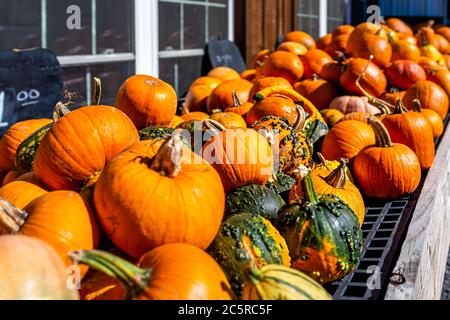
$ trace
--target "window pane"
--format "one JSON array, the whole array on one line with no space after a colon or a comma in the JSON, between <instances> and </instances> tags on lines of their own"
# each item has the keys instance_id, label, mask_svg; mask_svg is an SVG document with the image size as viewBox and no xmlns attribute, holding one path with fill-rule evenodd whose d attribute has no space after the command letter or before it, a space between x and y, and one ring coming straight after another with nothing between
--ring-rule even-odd
<instances>
[{"instance_id":1,"label":"window pane","mask_svg":"<svg viewBox=\"0 0 450 320\"><path fill-rule=\"evenodd\" d=\"M66 23L71 15L67 13L67 8L73 4L74 0L47 0L48 47L58 55L71 55L90 54L92 53L91 46L91 0L80 0L76 1L76 5L79 6L81 13L80 29L69 30Z\"/></svg>"},{"instance_id":2,"label":"window pane","mask_svg":"<svg viewBox=\"0 0 450 320\"><path fill-rule=\"evenodd\" d=\"M228 38L228 12L227 8L223 8L209 7L209 30L208 39L210 40L219 38L226 39Z\"/></svg>"},{"instance_id":3,"label":"window pane","mask_svg":"<svg viewBox=\"0 0 450 320\"><path fill-rule=\"evenodd\" d=\"M180 49L180 5L173 3L168 3L160 1L158 5L159 17L159 50L162 51L171 50L175 50Z\"/></svg>"},{"instance_id":4,"label":"window pane","mask_svg":"<svg viewBox=\"0 0 450 320\"><path fill-rule=\"evenodd\" d=\"M327 7L327 13L328 17L327 24L327 28L328 32L332 32L338 26L343 24L344 22L345 10L345 0L328 0Z\"/></svg>"},{"instance_id":5,"label":"window pane","mask_svg":"<svg viewBox=\"0 0 450 320\"><path fill-rule=\"evenodd\" d=\"M12 1L0 1L0 50L8 50L16 48L23 49L41 46L41 40L40 15L41 10L40 1L32 0L16 0Z\"/></svg>"},{"instance_id":6,"label":"window pane","mask_svg":"<svg viewBox=\"0 0 450 320\"><path fill-rule=\"evenodd\" d=\"M318 20L319 12L319 1L315 0L298 0L298 14L297 12L298 26L299 29L308 33L314 38L318 38L319 32L319 18Z\"/></svg>"},{"instance_id":7,"label":"window pane","mask_svg":"<svg viewBox=\"0 0 450 320\"><path fill-rule=\"evenodd\" d=\"M201 73L201 66L202 56L196 57L178 58L164 59L160 59L160 77L165 81L173 85L176 91L178 96L181 97L188 90L189 86L195 78L199 77Z\"/></svg>"},{"instance_id":8,"label":"window pane","mask_svg":"<svg viewBox=\"0 0 450 320\"><path fill-rule=\"evenodd\" d=\"M318 18L312 18L300 17L299 20L299 30L304 31L311 35L314 39L317 39L319 34L319 27Z\"/></svg>"},{"instance_id":9,"label":"window pane","mask_svg":"<svg viewBox=\"0 0 450 320\"><path fill-rule=\"evenodd\" d=\"M183 49L202 49L205 45L205 7L198 5L183 5L184 21L184 38Z\"/></svg>"},{"instance_id":10,"label":"window pane","mask_svg":"<svg viewBox=\"0 0 450 320\"><path fill-rule=\"evenodd\" d=\"M134 40L133 36L134 32L134 9L133 0L97 0L97 54L132 52L134 51Z\"/></svg>"},{"instance_id":11,"label":"window pane","mask_svg":"<svg viewBox=\"0 0 450 320\"><path fill-rule=\"evenodd\" d=\"M73 99L76 107L86 104L86 80L85 76L86 72L86 67L68 67L63 69L63 75L64 89L70 92L76 93ZM74 106L69 107L73 108Z\"/></svg>"}]
</instances>

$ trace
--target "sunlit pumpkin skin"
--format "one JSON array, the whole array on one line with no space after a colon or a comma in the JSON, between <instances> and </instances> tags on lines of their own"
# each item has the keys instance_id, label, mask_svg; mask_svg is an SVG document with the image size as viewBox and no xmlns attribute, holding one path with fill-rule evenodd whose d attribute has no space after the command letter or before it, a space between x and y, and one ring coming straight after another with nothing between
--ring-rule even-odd
<instances>
[{"instance_id":1,"label":"sunlit pumpkin skin","mask_svg":"<svg viewBox=\"0 0 450 320\"><path fill-rule=\"evenodd\" d=\"M212 165L218 173L226 192L252 183L259 184L265 184L273 173L273 159L272 148L263 136L253 129L226 129L211 138L203 147L201 153L204 159Z\"/></svg>"},{"instance_id":2,"label":"sunlit pumpkin skin","mask_svg":"<svg viewBox=\"0 0 450 320\"><path fill-rule=\"evenodd\" d=\"M421 56L429 57L429 58L437 63L441 66L445 66L445 60L442 55L436 47L430 44L425 44L421 46L420 45Z\"/></svg>"},{"instance_id":3,"label":"sunlit pumpkin skin","mask_svg":"<svg viewBox=\"0 0 450 320\"><path fill-rule=\"evenodd\" d=\"M246 121L248 125L250 125L261 118L265 116L275 116L287 119L290 125L294 125L297 120L298 115L296 109L296 105L293 100L282 97L273 96L265 99L255 104L248 112L246 116Z\"/></svg>"},{"instance_id":4,"label":"sunlit pumpkin skin","mask_svg":"<svg viewBox=\"0 0 450 320\"><path fill-rule=\"evenodd\" d=\"M348 113L339 121L343 121L354 120L359 121L364 123L368 123L368 119L371 115L370 113L362 112L350 112L352 113Z\"/></svg>"},{"instance_id":5,"label":"sunlit pumpkin skin","mask_svg":"<svg viewBox=\"0 0 450 320\"><path fill-rule=\"evenodd\" d=\"M365 214L365 208L364 201L360 192L356 186L350 181L348 181L347 174L347 169L346 165L349 160L342 158L340 160L340 165L335 169L329 173L324 174L324 172L319 171L311 173L311 177L315 190L318 195L332 195L336 196L351 208L358 219L359 224L362 225ZM301 179L300 181L299 179L291 190L289 198L290 201L300 200L300 201L304 200L305 194L304 196Z\"/></svg>"},{"instance_id":6,"label":"sunlit pumpkin skin","mask_svg":"<svg viewBox=\"0 0 450 320\"><path fill-rule=\"evenodd\" d=\"M290 262L289 252L287 247L285 241L277 230L269 221L260 216L252 215L248 213L241 213L225 219L218 234L213 243L207 250L215 260L220 264L237 296L241 297L245 278L245 268L250 262L260 267L269 264L277 264L289 266Z\"/></svg>"},{"instance_id":7,"label":"sunlit pumpkin skin","mask_svg":"<svg viewBox=\"0 0 450 320\"><path fill-rule=\"evenodd\" d=\"M274 265L270 264L259 268L255 267L251 267L247 272L244 286L242 299L245 300L332 300L331 295L319 284L314 280L305 274L295 269L280 265Z\"/></svg>"},{"instance_id":8,"label":"sunlit pumpkin skin","mask_svg":"<svg viewBox=\"0 0 450 320\"><path fill-rule=\"evenodd\" d=\"M249 95L251 101L255 93L259 92L259 91L269 87L278 86L284 87L290 89L292 89L292 85L289 81L282 77L262 77L258 79L254 82L254 83Z\"/></svg>"},{"instance_id":9,"label":"sunlit pumpkin skin","mask_svg":"<svg viewBox=\"0 0 450 320\"><path fill-rule=\"evenodd\" d=\"M434 139L439 137L443 134L444 130L444 124L443 120L437 112L431 109L425 109L421 107L421 104L419 100L415 100L414 103L414 108L413 106L414 111L418 112L423 115L432 129Z\"/></svg>"},{"instance_id":10,"label":"sunlit pumpkin skin","mask_svg":"<svg viewBox=\"0 0 450 320\"><path fill-rule=\"evenodd\" d=\"M427 80L429 80L435 83L441 87L444 90L448 97L450 97L450 71L442 68L438 69L435 69L428 72L427 76Z\"/></svg>"},{"instance_id":11,"label":"sunlit pumpkin skin","mask_svg":"<svg viewBox=\"0 0 450 320\"><path fill-rule=\"evenodd\" d=\"M34 172L38 180L51 190L76 190L89 180L94 174L100 172L108 162L123 150L139 139L138 131L128 117L118 109L107 106L88 106L72 111L57 122L44 137L38 149L34 163Z\"/></svg>"},{"instance_id":12,"label":"sunlit pumpkin skin","mask_svg":"<svg viewBox=\"0 0 450 320\"><path fill-rule=\"evenodd\" d=\"M371 123L376 133L377 141L376 145L369 146L363 149L356 157L354 161L353 168L354 176L362 193L369 197L387 199L397 199L416 190L421 180L421 168L419 160L414 152L408 147L402 144L392 143L388 132L381 122L373 119Z\"/></svg>"},{"instance_id":13,"label":"sunlit pumpkin skin","mask_svg":"<svg viewBox=\"0 0 450 320\"><path fill-rule=\"evenodd\" d=\"M429 108L434 110L439 113L442 119L445 119L449 109L449 99L445 91L438 85L433 82L426 80L417 82L407 90L403 99L405 106L409 109L413 109L413 103L414 99L418 99L420 101L422 108Z\"/></svg>"},{"instance_id":14,"label":"sunlit pumpkin skin","mask_svg":"<svg viewBox=\"0 0 450 320\"><path fill-rule=\"evenodd\" d=\"M409 42L405 40L401 40L400 39L396 40L393 40L391 43L392 52L391 61L392 62L399 60L409 60L413 62L418 63L420 58L420 49L416 45Z\"/></svg>"},{"instance_id":15,"label":"sunlit pumpkin skin","mask_svg":"<svg viewBox=\"0 0 450 320\"><path fill-rule=\"evenodd\" d=\"M283 42L288 41L292 41L297 42L305 46L308 50L315 49L316 45L314 40L310 35L305 32L301 31L293 31L286 34L283 40Z\"/></svg>"},{"instance_id":16,"label":"sunlit pumpkin skin","mask_svg":"<svg viewBox=\"0 0 450 320\"><path fill-rule=\"evenodd\" d=\"M435 29L435 33L440 35L447 39L446 40L450 42L450 27L446 26L440 26L436 28Z\"/></svg>"},{"instance_id":17,"label":"sunlit pumpkin skin","mask_svg":"<svg viewBox=\"0 0 450 320\"><path fill-rule=\"evenodd\" d=\"M446 38L439 34L435 34L435 39L437 46L438 50L443 54L445 54L449 52L450 47L450 43L448 42Z\"/></svg>"},{"instance_id":18,"label":"sunlit pumpkin skin","mask_svg":"<svg viewBox=\"0 0 450 320\"><path fill-rule=\"evenodd\" d=\"M207 109L210 114L215 110L223 110L233 105L233 91L239 99L239 101L244 102L249 100L249 93L253 85L252 83L246 80L242 79L231 80L225 81L215 88L212 92L207 101Z\"/></svg>"},{"instance_id":19,"label":"sunlit pumpkin skin","mask_svg":"<svg viewBox=\"0 0 450 320\"><path fill-rule=\"evenodd\" d=\"M413 35L414 33L411 27L406 24L405 22L400 19L396 18L390 18L386 20L386 25L393 30L397 32L403 33L409 35Z\"/></svg>"},{"instance_id":20,"label":"sunlit pumpkin skin","mask_svg":"<svg viewBox=\"0 0 450 320\"><path fill-rule=\"evenodd\" d=\"M299 93L312 102L317 109L320 110L327 108L331 102L338 94L335 88L331 83L316 76L311 79L306 79L298 83L294 84L294 89Z\"/></svg>"},{"instance_id":21,"label":"sunlit pumpkin skin","mask_svg":"<svg viewBox=\"0 0 450 320\"><path fill-rule=\"evenodd\" d=\"M424 56L420 56L418 64L427 72L427 74L431 71L436 70L443 69L443 66L442 66L435 61L429 57Z\"/></svg>"},{"instance_id":22,"label":"sunlit pumpkin skin","mask_svg":"<svg viewBox=\"0 0 450 320\"><path fill-rule=\"evenodd\" d=\"M157 139L138 142L130 147L110 162L98 179L94 193L94 201L99 221L106 233L116 246L132 257L139 257L147 251L164 244L179 242L189 243L204 249L210 244L219 228L223 214L225 198L221 181L216 171L202 159L183 145L179 135L173 135L170 140ZM133 185L133 193L123 193L124 185Z\"/></svg>"},{"instance_id":23,"label":"sunlit pumpkin skin","mask_svg":"<svg viewBox=\"0 0 450 320\"><path fill-rule=\"evenodd\" d=\"M235 70L231 68L224 66L220 66L222 67L218 67L214 68L208 72L207 77L211 77L224 81L240 79L241 78L238 72Z\"/></svg>"},{"instance_id":24,"label":"sunlit pumpkin skin","mask_svg":"<svg viewBox=\"0 0 450 320\"><path fill-rule=\"evenodd\" d=\"M301 204L296 202L284 207L280 212L275 225L285 239L288 247L292 262L292 267L305 273L320 283L330 282L341 278L355 269L359 261L363 242L362 232L354 212L343 202L339 198L330 195L318 196L315 192L311 178L308 174L303 180L303 186L306 196L306 201Z\"/></svg>"},{"instance_id":25,"label":"sunlit pumpkin skin","mask_svg":"<svg viewBox=\"0 0 450 320\"><path fill-rule=\"evenodd\" d=\"M271 51L267 49L263 49L256 54L253 59L251 65L256 71L256 75L259 76L262 74L262 69L264 62L267 58L271 52Z\"/></svg>"},{"instance_id":26,"label":"sunlit pumpkin skin","mask_svg":"<svg viewBox=\"0 0 450 320\"><path fill-rule=\"evenodd\" d=\"M197 120L199 121L204 120L209 118L209 116L207 113L200 111L193 111L195 112L190 112L182 115L181 118L184 121L182 122L187 122L193 120Z\"/></svg>"},{"instance_id":27,"label":"sunlit pumpkin skin","mask_svg":"<svg viewBox=\"0 0 450 320\"><path fill-rule=\"evenodd\" d=\"M443 55L445 62L446 68L449 69L450 69L450 54L445 54Z\"/></svg>"},{"instance_id":28,"label":"sunlit pumpkin skin","mask_svg":"<svg viewBox=\"0 0 450 320\"><path fill-rule=\"evenodd\" d=\"M20 175L20 173L16 170L11 170L7 172L7 173L4 177L2 181L2 186L4 186L16 180Z\"/></svg>"},{"instance_id":29,"label":"sunlit pumpkin skin","mask_svg":"<svg viewBox=\"0 0 450 320\"><path fill-rule=\"evenodd\" d=\"M174 116L169 126L171 128L175 128L184 121L180 116Z\"/></svg>"},{"instance_id":30,"label":"sunlit pumpkin skin","mask_svg":"<svg viewBox=\"0 0 450 320\"><path fill-rule=\"evenodd\" d=\"M115 256L107 252L95 250L88 251L84 250L70 253L74 262L87 264L100 271L111 275L123 284L126 294L125 299L148 300L232 300L234 296L227 279L220 267L207 253L194 246L181 243L163 245L144 254L140 259L137 266L121 258Z\"/></svg>"},{"instance_id":31,"label":"sunlit pumpkin skin","mask_svg":"<svg viewBox=\"0 0 450 320\"><path fill-rule=\"evenodd\" d=\"M0 234L20 234L40 239L50 245L59 255L67 265L71 264L70 259L66 256L69 251L81 249L93 249L93 236L89 213L85 203L79 194L71 191L55 191L46 193L35 199L25 206L22 210L12 205L5 200L1 201ZM13 224L5 225L7 216L16 217ZM81 268L82 275L86 272L86 268Z\"/></svg>"},{"instance_id":32,"label":"sunlit pumpkin skin","mask_svg":"<svg viewBox=\"0 0 450 320\"><path fill-rule=\"evenodd\" d=\"M192 112L197 111L206 111L207 103L208 98L214 89L207 85L196 85L189 89L184 102L185 106L188 110Z\"/></svg>"},{"instance_id":33,"label":"sunlit pumpkin skin","mask_svg":"<svg viewBox=\"0 0 450 320\"><path fill-rule=\"evenodd\" d=\"M237 96L238 95L233 94L233 105L225 109L225 112L232 112L237 114L245 118L249 110L253 107L253 103L248 101L242 102L241 102Z\"/></svg>"},{"instance_id":34,"label":"sunlit pumpkin skin","mask_svg":"<svg viewBox=\"0 0 450 320\"><path fill-rule=\"evenodd\" d=\"M235 113L231 112L219 112L210 116L210 119L214 120L218 122L228 129L247 128L247 125L244 119L239 115Z\"/></svg>"},{"instance_id":35,"label":"sunlit pumpkin skin","mask_svg":"<svg viewBox=\"0 0 450 320\"><path fill-rule=\"evenodd\" d=\"M389 82L392 87L396 87L402 89L406 89L413 85L418 81L427 79L426 73L420 65L414 62L407 60L398 60L393 62L390 67L385 70L385 74Z\"/></svg>"},{"instance_id":36,"label":"sunlit pumpkin skin","mask_svg":"<svg viewBox=\"0 0 450 320\"><path fill-rule=\"evenodd\" d=\"M362 38L352 50L353 57L357 57L367 59L369 59L372 54L374 58L373 62L378 66L382 68L386 68L390 63L392 55L392 48L389 41L377 35L373 34L367 34ZM350 41L349 39L346 41Z\"/></svg>"},{"instance_id":37,"label":"sunlit pumpkin skin","mask_svg":"<svg viewBox=\"0 0 450 320\"><path fill-rule=\"evenodd\" d=\"M337 160L342 157L351 160L358 154L360 150L375 143L375 135L371 127L367 124L354 120L350 120L346 121L341 121L331 128L329 132L325 137L320 151L327 160Z\"/></svg>"},{"instance_id":38,"label":"sunlit pumpkin skin","mask_svg":"<svg viewBox=\"0 0 450 320\"><path fill-rule=\"evenodd\" d=\"M377 97L384 93L387 85L387 80L383 72L378 66L366 59L358 58L353 58L348 60L345 70L340 78L340 82L343 88L349 92L359 95L364 94L356 86L356 81L360 74L364 73L360 81L361 86L369 93L374 96Z\"/></svg>"},{"instance_id":39,"label":"sunlit pumpkin skin","mask_svg":"<svg viewBox=\"0 0 450 320\"><path fill-rule=\"evenodd\" d=\"M344 117L344 114L340 111L336 109L331 109L327 108L320 111L327 124L329 128L333 127L336 123Z\"/></svg>"},{"instance_id":40,"label":"sunlit pumpkin skin","mask_svg":"<svg viewBox=\"0 0 450 320\"><path fill-rule=\"evenodd\" d=\"M367 97L355 96L339 96L332 100L329 106L330 109L338 110L344 114L356 112L361 112L373 114L376 114L380 112L378 108L369 103Z\"/></svg>"},{"instance_id":41,"label":"sunlit pumpkin skin","mask_svg":"<svg viewBox=\"0 0 450 320\"><path fill-rule=\"evenodd\" d=\"M177 97L175 91L171 85L161 80L154 77L143 75L136 75L127 79L120 88L115 103L115 107L124 112L133 122L135 126L139 129L153 125L168 125L172 119L176 112L177 104Z\"/></svg>"},{"instance_id":42,"label":"sunlit pumpkin skin","mask_svg":"<svg viewBox=\"0 0 450 320\"><path fill-rule=\"evenodd\" d=\"M382 29L379 25L366 22L364 22L357 25L350 34L348 39L348 43L346 53L352 56L354 52L357 52L359 46L364 42L364 38L368 35L376 35L386 40L389 38L386 31Z\"/></svg>"},{"instance_id":43,"label":"sunlit pumpkin skin","mask_svg":"<svg viewBox=\"0 0 450 320\"><path fill-rule=\"evenodd\" d=\"M332 36L335 37L336 37L340 35L348 35L352 33L355 27L351 25L340 25L333 31Z\"/></svg>"},{"instance_id":44,"label":"sunlit pumpkin skin","mask_svg":"<svg viewBox=\"0 0 450 320\"><path fill-rule=\"evenodd\" d=\"M392 142L405 145L415 152L420 163L422 170L430 169L435 156L435 151L433 133L432 129L425 117L421 114L416 112L407 112L407 111L400 99L393 114L386 115L383 119L382 122L388 131L391 138Z\"/></svg>"},{"instance_id":45,"label":"sunlit pumpkin skin","mask_svg":"<svg viewBox=\"0 0 450 320\"><path fill-rule=\"evenodd\" d=\"M332 40L324 50L332 57L333 57L339 52L345 52L347 46L347 42L349 37L349 34L340 34L342 35L334 36Z\"/></svg>"},{"instance_id":46,"label":"sunlit pumpkin skin","mask_svg":"<svg viewBox=\"0 0 450 320\"><path fill-rule=\"evenodd\" d=\"M345 65L343 61L339 61L337 62L332 62L328 63L323 66L320 74L319 75L321 78L330 82L337 88L340 87L340 78L342 74L345 70Z\"/></svg>"},{"instance_id":47,"label":"sunlit pumpkin skin","mask_svg":"<svg viewBox=\"0 0 450 320\"><path fill-rule=\"evenodd\" d=\"M291 84L299 80L303 76L304 72L304 67L302 62L298 56L292 53L285 51L277 51L270 54L264 62L263 69L263 75L270 77L282 77L289 81Z\"/></svg>"},{"instance_id":48,"label":"sunlit pumpkin skin","mask_svg":"<svg viewBox=\"0 0 450 320\"><path fill-rule=\"evenodd\" d=\"M298 56L300 56L306 54L308 50L305 46L297 42L291 41L286 41L288 42L283 42L277 47L277 51L286 51L294 54Z\"/></svg>"},{"instance_id":49,"label":"sunlit pumpkin skin","mask_svg":"<svg viewBox=\"0 0 450 320\"><path fill-rule=\"evenodd\" d=\"M61 259L53 249L43 241L21 235L4 235L0 237L0 251L2 257L0 261L0 300L78 300L79 298L75 289L68 288L66 268Z\"/></svg>"},{"instance_id":50,"label":"sunlit pumpkin skin","mask_svg":"<svg viewBox=\"0 0 450 320\"><path fill-rule=\"evenodd\" d=\"M45 189L30 183L22 181L14 181L0 188L0 197L6 200L18 208L22 209L32 201L37 198L47 193Z\"/></svg>"},{"instance_id":51,"label":"sunlit pumpkin skin","mask_svg":"<svg viewBox=\"0 0 450 320\"><path fill-rule=\"evenodd\" d=\"M254 80L257 75L256 74L256 70L254 69L248 69L241 73L240 76L241 78L251 82Z\"/></svg>"},{"instance_id":52,"label":"sunlit pumpkin skin","mask_svg":"<svg viewBox=\"0 0 450 320\"><path fill-rule=\"evenodd\" d=\"M322 69L325 64L329 63L334 61L332 57L326 52L322 50L318 49L310 49L306 54L301 57L301 60L303 64L304 70L304 78L312 78L313 74L317 74L317 75L321 74Z\"/></svg>"},{"instance_id":53,"label":"sunlit pumpkin skin","mask_svg":"<svg viewBox=\"0 0 450 320\"><path fill-rule=\"evenodd\" d=\"M9 171L15 168L15 157L17 149L21 143L33 133L37 130L48 124L53 121L49 119L33 119L19 122L11 126L3 136L0 141L0 171Z\"/></svg>"},{"instance_id":54,"label":"sunlit pumpkin skin","mask_svg":"<svg viewBox=\"0 0 450 320\"><path fill-rule=\"evenodd\" d=\"M400 91L397 89L392 89L388 92L387 92L380 96L380 99L392 105L393 106L395 106L397 100L400 99L404 100L403 99L406 93L406 91Z\"/></svg>"},{"instance_id":55,"label":"sunlit pumpkin skin","mask_svg":"<svg viewBox=\"0 0 450 320\"><path fill-rule=\"evenodd\" d=\"M325 50L327 47L331 42L333 38L333 35L330 33L328 33L321 37L316 41L316 48L318 49Z\"/></svg>"},{"instance_id":56,"label":"sunlit pumpkin skin","mask_svg":"<svg viewBox=\"0 0 450 320\"><path fill-rule=\"evenodd\" d=\"M319 160L318 162L313 164L311 173L312 175L327 176L329 175L341 165L341 162L337 160L329 160L325 159L323 155L319 152L318 151L317 156ZM346 173L348 181L350 181L354 184L355 184L354 180L349 168L348 169L348 165L346 168Z\"/></svg>"},{"instance_id":57,"label":"sunlit pumpkin skin","mask_svg":"<svg viewBox=\"0 0 450 320\"><path fill-rule=\"evenodd\" d=\"M431 45L437 48L438 48L439 44L438 41L435 36L435 32L433 28L429 27L421 27L418 31L416 35L417 41L417 43L419 47L429 45Z\"/></svg>"},{"instance_id":58,"label":"sunlit pumpkin skin","mask_svg":"<svg viewBox=\"0 0 450 320\"><path fill-rule=\"evenodd\" d=\"M195 79L191 84L189 88L189 90L196 86L207 86L211 88L212 89L216 88L219 84L223 82L222 80L212 77L207 76L203 76Z\"/></svg>"}]
</instances>

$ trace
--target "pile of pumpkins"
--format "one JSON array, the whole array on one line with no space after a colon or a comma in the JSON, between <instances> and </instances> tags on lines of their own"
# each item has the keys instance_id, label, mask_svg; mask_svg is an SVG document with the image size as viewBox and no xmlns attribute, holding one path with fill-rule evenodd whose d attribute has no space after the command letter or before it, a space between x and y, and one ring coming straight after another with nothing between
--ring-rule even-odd
<instances>
[{"instance_id":1,"label":"pile of pumpkins","mask_svg":"<svg viewBox=\"0 0 450 320\"><path fill-rule=\"evenodd\" d=\"M450 27L421 25L414 30L400 19L389 19L381 25L365 23L355 26L343 25L316 41L304 31L289 32L277 49L259 51L248 70L240 74L228 67L218 67L193 82L186 95L181 114L177 115L177 97L173 87L161 80L147 75L135 75L126 80L119 90L114 107L101 105L97 95L94 104L71 111L62 102L56 106L53 119L28 120L13 125L0 141L0 170L3 174L3 185L0 189L0 299L292 299L332 299L322 285L340 279L354 270L359 262L363 246L362 225L365 213L364 198L395 199L416 191L423 172L431 167L435 154L435 139L442 135L449 106L450 80Z\"/></svg>"}]
</instances>

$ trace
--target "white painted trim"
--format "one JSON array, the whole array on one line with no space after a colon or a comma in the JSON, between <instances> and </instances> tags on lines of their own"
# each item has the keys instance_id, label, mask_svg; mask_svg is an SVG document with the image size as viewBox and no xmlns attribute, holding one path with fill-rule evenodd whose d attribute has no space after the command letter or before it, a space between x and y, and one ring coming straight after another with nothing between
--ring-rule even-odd
<instances>
[{"instance_id":1,"label":"white painted trim","mask_svg":"<svg viewBox=\"0 0 450 320\"><path fill-rule=\"evenodd\" d=\"M159 31L158 24L158 0L135 0L135 41L136 63L136 74L146 74L158 77L159 73L158 52L158 41L159 43L158 35Z\"/></svg>"},{"instance_id":2,"label":"white painted trim","mask_svg":"<svg viewBox=\"0 0 450 320\"><path fill-rule=\"evenodd\" d=\"M228 0L228 40L233 41L234 41L234 0Z\"/></svg>"},{"instance_id":3,"label":"white painted trim","mask_svg":"<svg viewBox=\"0 0 450 320\"><path fill-rule=\"evenodd\" d=\"M182 50L176 50L170 51L172 50L160 51L159 54L159 58L179 58L197 56L202 56L204 53L204 49L186 49Z\"/></svg>"},{"instance_id":4,"label":"white painted trim","mask_svg":"<svg viewBox=\"0 0 450 320\"><path fill-rule=\"evenodd\" d=\"M319 37L324 36L327 32L327 18L328 20L327 11L327 0L319 0Z\"/></svg>"},{"instance_id":5,"label":"white painted trim","mask_svg":"<svg viewBox=\"0 0 450 320\"><path fill-rule=\"evenodd\" d=\"M61 66L65 67L95 64L101 64L118 62L131 61L135 60L135 55L132 53L120 53L116 54L111 54L89 55L84 55L62 56L57 57Z\"/></svg>"}]
</instances>

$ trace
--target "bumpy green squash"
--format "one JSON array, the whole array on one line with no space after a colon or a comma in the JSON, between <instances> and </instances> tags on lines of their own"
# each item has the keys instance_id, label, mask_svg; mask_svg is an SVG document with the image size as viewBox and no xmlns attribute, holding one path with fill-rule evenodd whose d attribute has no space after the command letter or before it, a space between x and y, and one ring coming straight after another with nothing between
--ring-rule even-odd
<instances>
[{"instance_id":1,"label":"bumpy green squash","mask_svg":"<svg viewBox=\"0 0 450 320\"><path fill-rule=\"evenodd\" d=\"M229 216L223 223L219 232L208 251L215 260L220 264L226 275L234 291L238 296L242 295L245 276L245 268L250 264L261 267L267 264L278 264L290 266L290 259L288 249L284 240L279 233L267 219L246 213Z\"/></svg>"},{"instance_id":2,"label":"bumpy green squash","mask_svg":"<svg viewBox=\"0 0 450 320\"><path fill-rule=\"evenodd\" d=\"M353 271L359 261L363 243L362 232L355 214L345 203L335 196L325 195L318 197L315 193L310 173L303 178L303 190L306 190L306 201L301 204L295 202L285 207L281 210L275 223L277 228L285 239L288 246L292 261L292 267L304 272L321 283L331 282L340 278Z\"/></svg>"},{"instance_id":3,"label":"bumpy green squash","mask_svg":"<svg viewBox=\"0 0 450 320\"><path fill-rule=\"evenodd\" d=\"M275 219L280 208L285 204L282 198L274 191L262 185L248 185L237 189L228 194L226 201L225 213L229 215L241 213L249 213L262 216L268 220Z\"/></svg>"},{"instance_id":4,"label":"bumpy green squash","mask_svg":"<svg viewBox=\"0 0 450 320\"><path fill-rule=\"evenodd\" d=\"M170 138L174 131L174 129L172 128L162 127L150 126L139 131L140 140L142 141L144 140L148 140L160 138L166 139Z\"/></svg>"},{"instance_id":5,"label":"bumpy green squash","mask_svg":"<svg viewBox=\"0 0 450 320\"><path fill-rule=\"evenodd\" d=\"M248 270L242 298L244 300L331 300L332 298L328 292L318 283L310 277L298 270L281 265L267 265L261 268L251 267Z\"/></svg>"},{"instance_id":6,"label":"bumpy green squash","mask_svg":"<svg viewBox=\"0 0 450 320\"><path fill-rule=\"evenodd\" d=\"M266 186L274 191L279 194L282 194L286 192L289 192L294 185L296 180L292 177L285 174L281 172L280 172L275 175L275 176L273 180L268 182Z\"/></svg>"}]
</instances>

